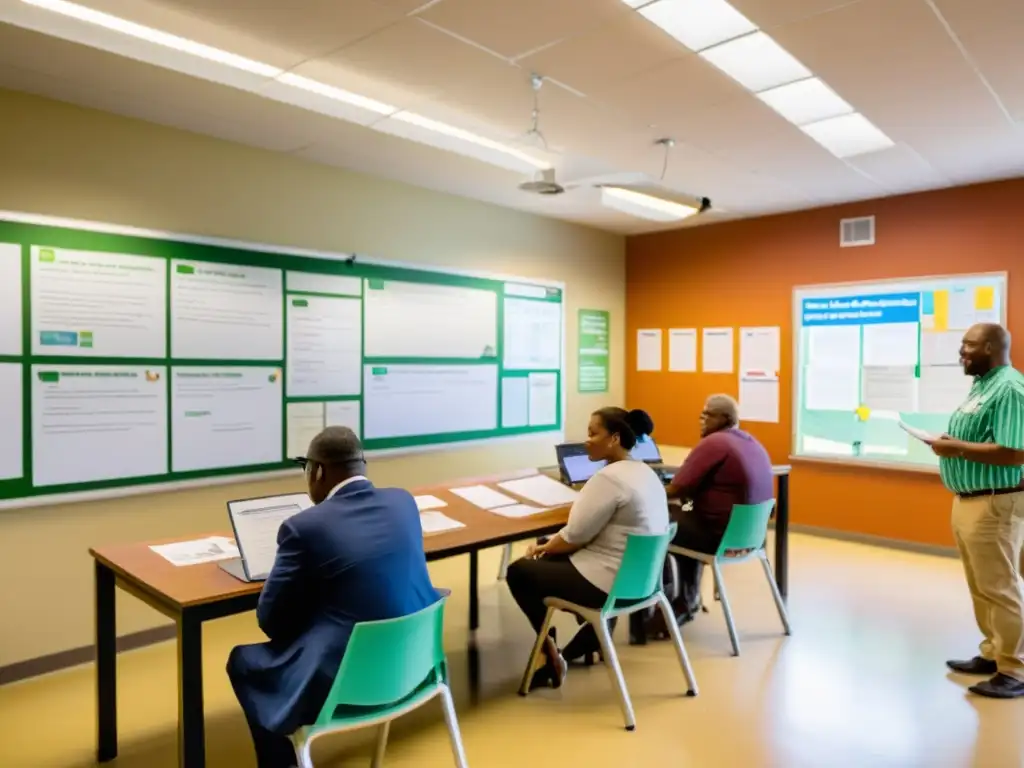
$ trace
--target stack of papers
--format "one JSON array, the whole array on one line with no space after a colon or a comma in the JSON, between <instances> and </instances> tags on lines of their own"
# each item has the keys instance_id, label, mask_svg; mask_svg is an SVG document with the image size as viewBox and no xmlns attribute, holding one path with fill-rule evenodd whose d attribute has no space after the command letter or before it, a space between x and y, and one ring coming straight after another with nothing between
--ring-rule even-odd
<instances>
[{"instance_id":1,"label":"stack of papers","mask_svg":"<svg viewBox=\"0 0 1024 768\"><path fill-rule=\"evenodd\" d=\"M495 508L490 511L501 516L511 518L521 518L549 511L545 508L540 508L525 504L514 504L512 505Z\"/></svg>"},{"instance_id":2,"label":"stack of papers","mask_svg":"<svg viewBox=\"0 0 1024 768\"><path fill-rule=\"evenodd\" d=\"M466 527L463 523L453 519L440 512L434 511L424 511L420 516L421 524L424 535L434 534Z\"/></svg>"},{"instance_id":3,"label":"stack of papers","mask_svg":"<svg viewBox=\"0 0 1024 768\"><path fill-rule=\"evenodd\" d=\"M422 512L428 510L442 508L447 506L447 502L432 495L424 495L420 496L416 496L415 499L418 509Z\"/></svg>"},{"instance_id":4,"label":"stack of papers","mask_svg":"<svg viewBox=\"0 0 1024 768\"><path fill-rule=\"evenodd\" d=\"M898 425L911 436L925 443L930 444L939 440L940 436L928 432L911 426L899 419Z\"/></svg>"},{"instance_id":5,"label":"stack of papers","mask_svg":"<svg viewBox=\"0 0 1024 768\"><path fill-rule=\"evenodd\" d=\"M188 566L241 557L237 547L230 538L214 536L195 540L179 542L168 544L151 546L150 549L176 566Z\"/></svg>"},{"instance_id":6,"label":"stack of papers","mask_svg":"<svg viewBox=\"0 0 1024 768\"><path fill-rule=\"evenodd\" d=\"M547 476L541 475L536 475L520 479L499 483L499 487L537 504L550 507L572 504L578 496L578 492Z\"/></svg>"},{"instance_id":7,"label":"stack of papers","mask_svg":"<svg viewBox=\"0 0 1024 768\"><path fill-rule=\"evenodd\" d=\"M507 496L484 485L473 486L451 489L450 492L462 498L468 502L480 508L491 510L498 507L516 504L516 499Z\"/></svg>"}]
</instances>

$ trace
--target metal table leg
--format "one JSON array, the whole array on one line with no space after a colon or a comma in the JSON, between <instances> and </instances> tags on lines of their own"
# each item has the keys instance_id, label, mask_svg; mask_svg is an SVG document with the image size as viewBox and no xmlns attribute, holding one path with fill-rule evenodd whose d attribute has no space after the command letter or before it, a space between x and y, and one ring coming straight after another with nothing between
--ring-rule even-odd
<instances>
[{"instance_id":1,"label":"metal table leg","mask_svg":"<svg viewBox=\"0 0 1024 768\"><path fill-rule=\"evenodd\" d=\"M775 525L775 574L778 588L784 600L788 597L788 537L789 515L789 474L780 474L777 479L777 509Z\"/></svg>"},{"instance_id":2,"label":"metal table leg","mask_svg":"<svg viewBox=\"0 0 1024 768\"><path fill-rule=\"evenodd\" d=\"M179 767L184 768L205 768L205 746L202 659L202 623L186 609L182 613L178 623L179 689L179 723L178 730L179 752Z\"/></svg>"},{"instance_id":3,"label":"metal table leg","mask_svg":"<svg viewBox=\"0 0 1024 768\"><path fill-rule=\"evenodd\" d=\"M469 553L469 627L470 631L475 631L479 626L478 566L478 552L474 550Z\"/></svg>"},{"instance_id":4,"label":"metal table leg","mask_svg":"<svg viewBox=\"0 0 1024 768\"><path fill-rule=\"evenodd\" d=\"M116 581L114 572L100 562L95 560L95 627L97 692L97 761L101 763L116 759L118 752L117 718L116 619L115 587Z\"/></svg>"}]
</instances>

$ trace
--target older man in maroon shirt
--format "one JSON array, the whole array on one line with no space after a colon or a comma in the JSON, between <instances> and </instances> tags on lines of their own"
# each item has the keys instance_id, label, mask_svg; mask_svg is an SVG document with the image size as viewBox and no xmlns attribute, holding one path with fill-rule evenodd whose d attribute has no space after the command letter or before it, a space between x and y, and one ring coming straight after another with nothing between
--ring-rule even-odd
<instances>
[{"instance_id":1,"label":"older man in maroon shirt","mask_svg":"<svg viewBox=\"0 0 1024 768\"><path fill-rule=\"evenodd\" d=\"M692 500L692 510L683 513L678 519L678 531L673 543L692 550L709 553L715 552L720 544L735 504L754 504L771 499L774 494L774 484L770 459L764 447L752 436L738 427L738 407L734 399L726 395L714 395L707 400L700 417L702 439L689 454L667 489L668 497ZM673 606L678 621L688 621L700 608L700 587L702 564L690 558L678 557L681 591Z\"/></svg>"}]
</instances>

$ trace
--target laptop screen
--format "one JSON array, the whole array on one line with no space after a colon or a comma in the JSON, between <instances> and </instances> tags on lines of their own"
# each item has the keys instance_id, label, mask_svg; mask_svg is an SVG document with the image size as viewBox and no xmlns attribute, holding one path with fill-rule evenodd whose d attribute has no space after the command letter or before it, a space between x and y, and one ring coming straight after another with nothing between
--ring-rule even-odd
<instances>
[{"instance_id":1,"label":"laptop screen","mask_svg":"<svg viewBox=\"0 0 1024 768\"><path fill-rule=\"evenodd\" d=\"M277 535L281 524L293 515L314 505L307 493L291 494L228 502L227 506L236 541L247 576L253 580L267 579L273 566L277 549Z\"/></svg>"},{"instance_id":2,"label":"laptop screen","mask_svg":"<svg viewBox=\"0 0 1024 768\"><path fill-rule=\"evenodd\" d=\"M556 451L559 467L564 478L571 484L584 483L607 463L603 461L592 462L588 457L583 443L566 443L557 446Z\"/></svg>"},{"instance_id":3,"label":"laptop screen","mask_svg":"<svg viewBox=\"0 0 1024 768\"><path fill-rule=\"evenodd\" d=\"M634 459L650 463L660 463L662 460L659 449L653 438L646 436L639 439L637 443L631 452L631 455Z\"/></svg>"}]
</instances>

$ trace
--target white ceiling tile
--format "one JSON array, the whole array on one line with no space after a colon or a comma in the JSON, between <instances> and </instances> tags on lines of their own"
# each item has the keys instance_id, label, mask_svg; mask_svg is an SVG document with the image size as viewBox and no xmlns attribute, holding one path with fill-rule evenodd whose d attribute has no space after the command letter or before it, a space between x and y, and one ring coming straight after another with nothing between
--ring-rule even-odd
<instances>
[{"instance_id":1,"label":"white ceiling tile","mask_svg":"<svg viewBox=\"0 0 1024 768\"><path fill-rule=\"evenodd\" d=\"M679 57L687 52L676 42L636 13L615 16L610 20L579 36L558 43L522 58L517 63L534 72L554 78L588 95L594 96L610 86L624 81L640 73Z\"/></svg>"},{"instance_id":2,"label":"white ceiling tile","mask_svg":"<svg viewBox=\"0 0 1024 768\"><path fill-rule=\"evenodd\" d=\"M453 34L474 42L505 57L514 58L538 49L553 42L579 34L615 15L624 15L631 11L619 0L515 0L443 0L421 12L418 16L449 31Z\"/></svg>"},{"instance_id":3,"label":"white ceiling tile","mask_svg":"<svg viewBox=\"0 0 1024 768\"><path fill-rule=\"evenodd\" d=\"M286 2L248 2L244 0L213 1L209 0L82 0L82 4L128 20L283 68L289 68L309 59L324 55L386 27L402 18L402 12L369 0L290 0Z\"/></svg>"},{"instance_id":4,"label":"white ceiling tile","mask_svg":"<svg viewBox=\"0 0 1024 768\"><path fill-rule=\"evenodd\" d=\"M951 185L951 180L933 167L918 153L906 145L898 144L888 149L847 159L847 163L873 179L891 194L898 194Z\"/></svg>"},{"instance_id":5,"label":"white ceiling tile","mask_svg":"<svg viewBox=\"0 0 1024 768\"><path fill-rule=\"evenodd\" d=\"M934 0L936 6L983 75L1016 121L1024 123L1024 3L1019 0Z\"/></svg>"}]
</instances>

